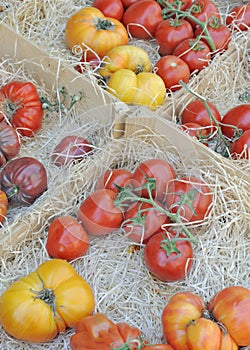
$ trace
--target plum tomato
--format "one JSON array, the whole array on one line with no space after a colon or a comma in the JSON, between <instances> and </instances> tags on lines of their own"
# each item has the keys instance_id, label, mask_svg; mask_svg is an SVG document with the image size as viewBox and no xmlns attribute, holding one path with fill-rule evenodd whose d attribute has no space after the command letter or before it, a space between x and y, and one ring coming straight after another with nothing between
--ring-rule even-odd
<instances>
[{"instance_id":1,"label":"plum tomato","mask_svg":"<svg viewBox=\"0 0 250 350\"><path fill-rule=\"evenodd\" d=\"M195 71L198 72L202 70L203 68L208 66L211 59L211 52L210 48L203 40L199 40L196 38L192 38L190 39L186 39L179 43L176 47L173 52L173 55L180 57L183 60L188 64L191 73Z\"/></svg>"},{"instance_id":2,"label":"plum tomato","mask_svg":"<svg viewBox=\"0 0 250 350\"><path fill-rule=\"evenodd\" d=\"M147 188L148 179L150 182L153 178L155 182L155 189L152 190L152 194L153 198L160 200L158 201L163 201L166 195L168 185L172 180L176 178L175 170L173 168L166 160L156 158L152 158L141 162L136 168L133 175L134 183L134 187L139 187L140 195L147 198L149 197L149 193ZM140 188L142 186L146 186L146 188Z\"/></svg>"},{"instance_id":3,"label":"plum tomato","mask_svg":"<svg viewBox=\"0 0 250 350\"><path fill-rule=\"evenodd\" d=\"M250 159L250 129L249 129L245 131L244 131L242 135L236 140L231 144L230 149L230 153L233 159L239 159L237 158L244 159Z\"/></svg>"},{"instance_id":4,"label":"plum tomato","mask_svg":"<svg viewBox=\"0 0 250 350\"><path fill-rule=\"evenodd\" d=\"M66 260L71 261L81 256L85 255L89 247L90 241L88 236L86 232L80 223L73 217L69 215L61 216L53 220L50 225L48 231L48 235L46 245L46 249L49 255L54 258L58 258Z\"/></svg>"},{"instance_id":5,"label":"plum tomato","mask_svg":"<svg viewBox=\"0 0 250 350\"><path fill-rule=\"evenodd\" d=\"M227 113L223 116L221 126L222 133L227 137L231 139L235 138L240 130L243 131L250 129L250 104L241 104L239 105L234 107L227 111Z\"/></svg>"},{"instance_id":6,"label":"plum tomato","mask_svg":"<svg viewBox=\"0 0 250 350\"><path fill-rule=\"evenodd\" d=\"M115 192L119 193L119 190L117 186L122 187L128 186L131 185L132 187L132 183L133 173L128 170L120 168L109 170L108 170L98 179L96 184L95 187L96 190L105 188L113 190Z\"/></svg>"},{"instance_id":7,"label":"plum tomato","mask_svg":"<svg viewBox=\"0 0 250 350\"><path fill-rule=\"evenodd\" d=\"M147 267L152 274L156 277L162 281L167 282L171 282L178 281L184 279L186 275L189 271L192 265L193 251L191 243L187 240L183 239L185 236L181 234L177 234L172 230L165 231L159 232L148 239L144 251L144 260Z\"/></svg>"},{"instance_id":8,"label":"plum tomato","mask_svg":"<svg viewBox=\"0 0 250 350\"><path fill-rule=\"evenodd\" d=\"M208 135L209 134L215 131L215 128L220 121L221 121L221 117L220 113L215 105L208 101L207 102L209 108L212 114L213 118L213 120L211 120L210 116L207 111L205 106L202 100L198 99L195 99L187 104L181 114L181 118L182 124L193 122L200 124L202 127L206 127L208 131ZM210 126L214 126L212 127L210 129Z\"/></svg>"},{"instance_id":9,"label":"plum tomato","mask_svg":"<svg viewBox=\"0 0 250 350\"><path fill-rule=\"evenodd\" d=\"M152 0L141 0L134 3L127 8L124 13L122 21L125 26L132 37L136 38L147 39L154 37L156 29L159 23L163 20L161 7L156 1Z\"/></svg>"},{"instance_id":10,"label":"plum tomato","mask_svg":"<svg viewBox=\"0 0 250 350\"><path fill-rule=\"evenodd\" d=\"M185 61L178 57L173 55L165 55L158 60L155 65L154 68L155 73L160 76L163 80L166 88L172 91L177 91L183 86L180 84L180 80L184 82L184 83L188 83L190 76L190 70L188 65Z\"/></svg>"},{"instance_id":11,"label":"plum tomato","mask_svg":"<svg viewBox=\"0 0 250 350\"><path fill-rule=\"evenodd\" d=\"M123 214L122 210L115 206L114 202L117 196L117 193L109 189L99 189L90 194L81 204L78 210L77 217L78 221L82 224L87 233L95 236L99 236L108 234L120 228L123 220Z\"/></svg>"},{"instance_id":12,"label":"plum tomato","mask_svg":"<svg viewBox=\"0 0 250 350\"><path fill-rule=\"evenodd\" d=\"M183 177L179 179L175 179L169 183L168 192L166 198L166 205L170 212L175 213L179 210L179 215L183 222L192 222L202 220L208 215L212 207L213 201L213 196L211 190L207 184L201 180L195 177Z\"/></svg>"},{"instance_id":13,"label":"plum tomato","mask_svg":"<svg viewBox=\"0 0 250 350\"><path fill-rule=\"evenodd\" d=\"M141 202L142 201L138 201L131 204L127 209L124 214L124 219L122 227L128 239L138 243L144 243L153 235L158 232L162 230L162 225L171 223L169 217L165 214L159 211L156 206L163 207L161 203L155 200L155 205Z\"/></svg>"},{"instance_id":14,"label":"plum tomato","mask_svg":"<svg viewBox=\"0 0 250 350\"><path fill-rule=\"evenodd\" d=\"M156 29L155 36L156 43L159 47L159 53L162 55L171 55L178 44L185 39L192 38L194 35L193 29L189 22L185 20L181 20L172 18L160 22Z\"/></svg>"}]
</instances>

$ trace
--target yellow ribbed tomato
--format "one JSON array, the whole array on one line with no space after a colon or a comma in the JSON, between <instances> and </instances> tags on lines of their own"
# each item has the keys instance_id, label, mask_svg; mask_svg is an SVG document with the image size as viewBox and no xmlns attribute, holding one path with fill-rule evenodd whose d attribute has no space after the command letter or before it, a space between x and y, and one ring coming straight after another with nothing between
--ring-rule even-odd
<instances>
[{"instance_id":1,"label":"yellow ribbed tomato","mask_svg":"<svg viewBox=\"0 0 250 350\"><path fill-rule=\"evenodd\" d=\"M65 30L66 42L70 49L77 45L81 47L86 53L86 60L96 59L98 57L102 59L107 53L110 50L114 47L128 44L128 34L125 27L121 22L113 18L105 17L99 9L92 7L84 7L72 15L67 22Z\"/></svg>"},{"instance_id":2,"label":"yellow ribbed tomato","mask_svg":"<svg viewBox=\"0 0 250 350\"><path fill-rule=\"evenodd\" d=\"M151 61L147 52L143 49L139 47L132 45L121 45L110 50L107 54L102 63L102 67L98 72L104 77L108 77L112 74L118 70L123 68L132 70L136 73L143 72L143 71L148 72L151 70Z\"/></svg>"},{"instance_id":3,"label":"yellow ribbed tomato","mask_svg":"<svg viewBox=\"0 0 250 350\"><path fill-rule=\"evenodd\" d=\"M53 259L43 263L33 272L14 283L3 293L0 299L0 321L5 331L17 339L32 342L47 342L54 338L58 333L63 331L68 327L75 327L82 317L93 314L95 303L93 293L91 288L87 282L83 279L67 261L59 259Z\"/></svg>"},{"instance_id":4,"label":"yellow ribbed tomato","mask_svg":"<svg viewBox=\"0 0 250 350\"><path fill-rule=\"evenodd\" d=\"M126 69L120 69L111 75L111 76L107 84L107 90L122 101L128 103L136 105L145 105L149 107L153 110L162 105L166 94L165 85L162 79L157 75L153 73L149 72L143 72L136 74L132 70Z\"/></svg>"}]
</instances>

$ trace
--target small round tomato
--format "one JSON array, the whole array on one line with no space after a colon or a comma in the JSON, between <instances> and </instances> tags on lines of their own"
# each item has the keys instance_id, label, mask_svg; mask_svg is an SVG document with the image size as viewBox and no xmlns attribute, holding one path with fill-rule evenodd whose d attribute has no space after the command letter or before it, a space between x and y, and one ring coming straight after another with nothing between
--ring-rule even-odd
<instances>
[{"instance_id":1,"label":"small round tomato","mask_svg":"<svg viewBox=\"0 0 250 350\"><path fill-rule=\"evenodd\" d=\"M184 83L188 83L190 76L190 70L188 64L180 58L176 56L172 55L166 55L162 57L156 62L154 69L155 73L160 76L163 80L166 88L171 90L172 91L176 91L178 90L183 86L179 84L181 79Z\"/></svg>"},{"instance_id":2,"label":"small round tomato","mask_svg":"<svg viewBox=\"0 0 250 350\"><path fill-rule=\"evenodd\" d=\"M96 190L100 189L104 189L104 188L112 190L115 192L119 193L119 191L118 187L124 187L129 185L132 183L133 173L128 170L119 168L117 169L107 170L98 180L95 187Z\"/></svg>"},{"instance_id":3,"label":"small round tomato","mask_svg":"<svg viewBox=\"0 0 250 350\"><path fill-rule=\"evenodd\" d=\"M191 72L197 71L201 71L204 67L208 66L211 59L211 51L209 46L202 40L198 40L194 38L195 39L186 39L177 45L173 52L173 55L178 56L187 63L189 67Z\"/></svg>"},{"instance_id":4,"label":"small round tomato","mask_svg":"<svg viewBox=\"0 0 250 350\"><path fill-rule=\"evenodd\" d=\"M65 215L57 218L52 221L49 227L47 241L46 245L46 249L49 255L54 258L60 258L69 261L73 260L81 256L85 255L89 247L90 242L87 234L81 224L73 217L69 215Z\"/></svg>"},{"instance_id":5,"label":"small round tomato","mask_svg":"<svg viewBox=\"0 0 250 350\"><path fill-rule=\"evenodd\" d=\"M250 307L250 290L242 286L231 286L221 290L212 297L208 304L208 309L214 316L217 322L221 322L226 328L233 339L234 339L238 346L249 346L250 342L250 325L249 321Z\"/></svg>"},{"instance_id":6,"label":"small round tomato","mask_svg":"<svg viewBox=\"0 0 250 350\"><path fill-rule=\"evenodd\" d=\"M127 8L124 13L122 22L127 29L128 33L130 33L132 37L144 39L149 39L154 37L156 29L158 25L163 19L161 11L161 7L156 1L152 0L141 0L134 3Z\"/></svg>"},{"instance_id":7,"label":"small round tomato","mask_svg":"<svg viewBox=\"0 0 250 350\"><path fill-rule=\"evenodd\" d=\"M4 191L0 190L0 228L1 226L1 225L4 221L6 217L8 204L8 199L6 193Z\"/></svg>"},{"instance_id":8,"label":"small round tomato","mask_svg":"<svg viewBox=\"0 0 250 350\"><path fill-rule=\"evenodd\" d=\"M79 161L85 158L85 157L91 150L92 149L88 141L84 138L79 136L74 135L70 135L62 138L61 140L56 146L52 153L51 158L53 163L58 166L65 166L73 162L74 161Z\"/></svg>"},{"instance_id":9,"label":"small round tomato","mask_svg":"<svg viewBox=\"0 0 250 350\"><path fill-rule=\"evenodd\" d=\"M190 222L202 220L208 215L211 209L213 201L213 196L209 187L209 186L199 179L192 177L184 177L179 179L175 179L169 183L168 191L166 197L166 205L169 210L173 213L179 212L180 218L185 222Z\"/></svg>"},{"instance_id":10,"label":"small round tomato","mask_svg":"<svg viewBox=\"0 0 250 350\"><path fill-rule=\"evenodd\" d=\"M123 12L124 14L124 9L123 4L121 0L95 0L92 6L99 9L106 17L114 18L120 21L122 20Z\"/></svg>"},{"instance_id":11,"label":"small round tomato","mask_svg":"<svg viewBox=\"0 0 250 350\"><path fill-rule=\"evenodd\" d=\"M171 221L166 214L162 213L153 205L148 203L144 203L140 201L138 201L131 204L127 209L124 214L124 220L122 226L125 232L128 239L138 243L144 243L154 234L162 230L162 225L167 224ZM155 200L155 204L163 209L163 205L159 202Z\"/></svg>"},{"instance_id":12,"label":"small round tomato","mask_svg":"<svg viewBox=\"0 0 250 350\"><path fill-rule=\"evenodd\" d=\"M250 4L246 4L244 5L240 5L233 8L230 12L226 18L226 25L233 25L233 27L234 29L244 31L249 29L250 25Z\"/></svg>"},{"instance_id":13,"label":"small round tomato","mask_svg":"<svg viewBox=\"0 0 250 350\"><path fill-rule=\"evenodd\" d=\"M181 125L180 128L182 130L186 133L192 137L194 137L200 141L202 143L207 146L208 145L206 141L207 141L208 135L208 129L207 129L203 127L199 124L194 122L188 122Z\"/></svg>"},{"instance_id":14,"label":"small round tomato","mask_svg":"<svg viewBox=\"0 0 250 350\"><path fill-rule=\"evenodd\" d=\"M230 44L232 34L230 30L227 26L217 22L218 21L212 20L214 21L209 21L209 22L206 28L207 28L208 32L212 39L216 49L216 52L219 52L228 48L229 42ZM196 38L197 37L201 35L204 42L208 44L209 46L209 43L205 37L206 35L203 30L199 25L195 30L194 34ZM209 48L212 50L212 47Z\"/></svg>"},{"instance_id":15,"label":"small round tomato","mask_svg":"<svg viewBox=\"0 0 250 350\"><path fill-rule=\"evenodd\" d=\"M193 321L188 325L186 330L187 340L187 348L189 349L198 350L202 349L203 350L219 350L222 338L222 333L220 328L218 324L212 320L201 317L201 318L197 319Z\"/></svg>"},{"instance_id":16,"label":"small round tomato","mask_svg":"<svg viewBox=\"0 0 250 350\"><path fill-rule=\"evenodd\" d=\"M182 124L193 122L200 124L203 127L207 127L208 134L213 132L217 123L221 121L221 116L216 106L210 102L208 100L207 103L209 108L211 112L213 117L211 121L211 119L202 100L198 99L195 99L187 104L187 105L184 109L181 115ZM209 128L210 126L214 126L213 128Z\"/></svg>"},{"instance_id":17,"label":"small round tomato","mask_svg":"<svg viewBox=\"0 0 250 350\"><path fill-rule=\"evenodd\" d=\"M239 130L244 131L250 129L250 104L242 104L232 108L228 111L227 112L222 119L221 128L223 134L227 137L232 139L239 134Z\"/></svg>"},{"instance_id":18,"label":"small round tomato","mask_svg":"<svg viewBox=\"0 0 250 350\"><path fill-rule=\"evenodd\" d=\"M150 237L145 247L144 253L144 257L145 263L150 272L156 277L162 281L167 282L171 282L178 281L184 279L186 275L189 271L192 265L193 251L192 246L188 240L185 240L182 234L177 235L174 231L168 230L157 233Z\"/></svg>"},{"instance_id":19,"label":"small round tomato","mask_svg":"<svg viewBox=\"0 0 250 350\"><path fill-rule=\"evenodd\" d=\"M214 2L210 0L194 0L187 9L188 10L189 10L193 18L190 18L188 15L186 18L192 25L194 28L198 25L200 25L194 20L196 19L201 22L206 23L208 23L209 18L216 18L221 21L221 17L220 12L218 8Z\"/></svg>"},{"instance_id":20,"label":"small round tomato","mask_svg":"<svg viewBox=\"0 0 250 350\"><path fill-rule=\"evenodd\" d=\"M154 159L149 159L142 162L137 166L134 172L133 177L135 182L134 186L138 188L141 196L148 198L149 196L148 188L139 188L142 186L147 186L148 180L154 179L155 183L155 189L152 190L152 196L156 199L160 200L160 201L164 200L167 191L168 185L172 180L176 178L175 172L172 166L165 160L161 159L153 158Z\"/></svg>"},{"instance_id":21,"label":"small round tomato","mask_svg":"<svg viewBox=\"0 0 250 350\"><path fill-rule=\"evenodd\" d=\"M162 55L171 55L178 44L185 39L192 38L194 34L193 29L189 22L185 20L173 19L175 18L170 18L159 23L156 30L155 35L156 42L159 47L159 53Z\"/></svg>"},{"instance_id":22,"label":"small round tomato","mask_svg":"<svg viewBox=\"0 0 250 350\"><path fill-rule=\"evenodd\" d=\"M117 193L109 189L101 189L95 191L86 198L82 203L78 211L77 218L81 223L88 234L99 236L108 234L120 228L123 220L123 213L114 203Z\"/></svg>"},{"instance_id":23,"label":"small round tomato","mask_svg":"<svg viewBox=\"0 0 250 350\"><path fill-rule=\"evenodd\" d=\"M236 140L232 143L230 149L230 153L233 159L239 159L237 158L246 159L250 159L250 129L249 129L245 131L244 131L242 135Z\"/></svg>"}]
</instances>

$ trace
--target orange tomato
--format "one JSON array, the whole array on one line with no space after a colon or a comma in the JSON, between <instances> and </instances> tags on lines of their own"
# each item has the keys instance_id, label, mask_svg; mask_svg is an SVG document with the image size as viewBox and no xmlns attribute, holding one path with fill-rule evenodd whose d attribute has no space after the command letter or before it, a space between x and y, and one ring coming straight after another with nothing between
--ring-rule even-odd
<instances>
[{"instance_id":1,"label":"orange tomato","mask_svg":"<svg viewBox=\"0 0 250 350\"><path fill-rule=\"evenodd\" d=\"M4 191L0 190L0 224L4 222L7 212L8 203L8 199L6 193Z\"/></svg>"}]
</instances>

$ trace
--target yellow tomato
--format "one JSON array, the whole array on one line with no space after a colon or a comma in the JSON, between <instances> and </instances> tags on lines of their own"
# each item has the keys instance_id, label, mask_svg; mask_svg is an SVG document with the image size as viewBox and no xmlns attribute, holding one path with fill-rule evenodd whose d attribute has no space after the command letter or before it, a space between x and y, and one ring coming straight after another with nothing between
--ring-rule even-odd
<instances>
[{"instance_id":1,"label":"yellow tomato","mask_svg":"<svg viewBox=\"0 0 250 350\"><path fill-rule=\"evenodd\" d=\"M43 263L33 272L14 283L3 293L0 299L0 321L5 331L14 337L21 340L32 342L46 342L54 338L58 333L63 331L68 327L75 327L82 317L90 315L94 312L95 303L92 290L88 283L83 279L67 261L59 259L53 259Z\"/></svg>"},{"instance_id":2,"label":"yellow tomato","mask_svg":"<svg viewBox=\"0 0 250 350\"><path fill-rule=\"evenodd\" d=\"M106 55L108 51L117 46L128 44L128 34L123 24L119 21L113 18L105 17L101 11L93 7L84 7L70 17L66 25L65 32L66 40L67 44L71 50L75 45L81 46L84 51L85 49L87 53L86 55L88 60L95 59L97 54L101 59Z\"/></svg>"},{"instance_id":3,"label":"yellow tomato","mask_svg":"<svg viewBox=\"0 0 250 350\"><path fill-rule=\"evenodd\" d=\"M138 74L134 73L132 70L126 69L120 69L111 75L111 76L107 84L107 90L122 101L128 103L136 105L145 105L149 107L153 110L162 105L166 94L165 85L162 79L157 75L153 73L149 72L142 72Z\"/></svg>"},{"instance_id":4,"label":"yellow tomato","mask_svg":"<svg viewBox=\"0 0 250 350\"><path fill-rule=\"evenodd\" d=\"M102 67L98 72L104 77L108 77L112 74L118 70L123 68L132 70L136 73L143 72L143 71L148 72L151 70L151 62L149 56L147 52L141 48L137 47L133 45L121 45L110 50L107 54L102 63Z\"/></svg>"}]
</instances>

